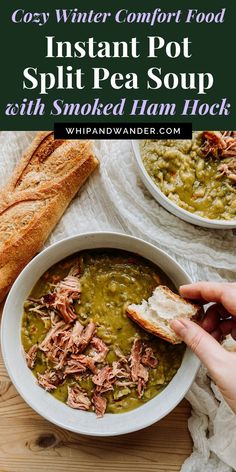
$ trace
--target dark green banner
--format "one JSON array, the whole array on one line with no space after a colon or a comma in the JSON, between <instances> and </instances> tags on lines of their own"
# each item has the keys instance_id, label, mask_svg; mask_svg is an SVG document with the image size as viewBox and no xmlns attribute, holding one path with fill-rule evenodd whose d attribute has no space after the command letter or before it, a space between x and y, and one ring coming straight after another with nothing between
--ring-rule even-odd
<instances>
[{"instance_id":1,"label":"dark green banner","mask_svg":"<svg viewBox=\"0 0 236 472\"><path fill-rule=\"evenodd\" d=\"M230 0L214 0L150 1L74 1L21 1L6 2L1 8L1 23L2 65L0 101L1 130L15 130L52 129L55 122L98 122L102 123L127 122L183 122L192 123L194 129L235 129L235 85L233 56L234 46L234 20L236 13L236 4Z\"/></svg>"}]
</instances>

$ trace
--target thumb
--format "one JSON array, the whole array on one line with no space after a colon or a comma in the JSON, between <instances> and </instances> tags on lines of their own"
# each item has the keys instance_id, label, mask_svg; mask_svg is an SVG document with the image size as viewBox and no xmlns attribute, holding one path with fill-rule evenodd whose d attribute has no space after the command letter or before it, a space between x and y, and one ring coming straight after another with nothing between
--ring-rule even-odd
<instances>
[{"instance_id":1,"label":"thumb","mask_svg":"<svg viewBox=\"0 0 236 472\"><path fill-rule=\"evenodd\" d=\"M226 352L214 338L197 324L185 318L183 319L176 319L171 322L171 327L175 332L188 346L199 358L204 364L213 378L217 379L220 365L224 359Z\"/></svg>"}]
</instances>

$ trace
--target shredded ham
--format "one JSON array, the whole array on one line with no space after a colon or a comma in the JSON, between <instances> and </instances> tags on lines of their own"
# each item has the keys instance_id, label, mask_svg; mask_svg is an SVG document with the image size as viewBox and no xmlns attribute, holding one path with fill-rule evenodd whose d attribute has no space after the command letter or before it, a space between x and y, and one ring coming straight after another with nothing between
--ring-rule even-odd
<instances>
[{"instance_id":1,"label":"shredded ham","mask_svg":"<svg viewBox=\"0 0 236 472\"><path fill-rule=\"evenodd\" d=\"M113 372L113 368L108 365L107 365L100 369L98 373L92 377L92 380L95 385L99 387L103 387L103 389L108 390L114 389L113 388L111 380L113 380L112 374Z\"/></svg>"},{"instance_id":2,"label":"shredded ham","mask_svg":"<svg viewBox=\"0 0 236 472\"><path fill-rule=\"evenodd\" d=\"M231 159L226 163L227 162L225 162L218 166L219 177L225 175L234 183L236 183L236 157Z\"/></svg>"},{"instance_id":3,"label":"shredded ham","mask_svg":"<svg viewBox=\"0 0 236 472\"><path fill-rule=\"evenodd\" d=\"M102 340L98 337L93 335L95 330L95 325L92 321L84 328L78 321L73 326L67 325L62 321L58 321L51 329L43 341L40 346L32 346L32 352L27 353L32 357L37 350L41 348L50 361L55 360L60 362L54 366L54 370L48 370L43 374L38 374L38 384L48 391L56 389L65 379L69 375L74 375L76 380L80 382L81 376L90 376L94 386L92 402L97 416L101 417L105 412L107 404L107 400L104 394L114 390L114 386L121 388L136 387L139 398L143 395L145 387L148 381L149 373L147 367L154 368L157 366L158 362L151 348L144 345L140 339L135 339L131 351L129 360L122 354L118 360L113 362L112 365L106 364L99 369L97 366L101 361L101 355L104 362L108 348ZM68 388L68 396L67 403L70 407L87 410L90 409L91 403L86 393L78 385ZM80 352L80 348L84 350L88 345L90 356ZM77 352L73 353L76 345ZM120 398L118 392L116 398Z\"/></svg>"},{"instance_id":4,"label":"shredded ham","mask_svg":"<svg viewBox=\"0 0 236 472\"><path fill-rule=\"evenodd\" d=\"M29 308L29 311L38 314L43 318L45 318L45 311L43 311L44 305L40 303L35 306L31 308Z\"/></svg>"},{"instance_id":5,"label":"shredded ham","mask_svg":"<svg viewBox=\"0 0 236 472\"><path fill-rule=\"evenodd\" d=\"M88 324L83 331L80 337L79 344L78 349L79 347L79 352L83 352L89 344L92 338L95 331L96 326L92 321L88 323Z\"/></svg>"},{"instance_id":6,"label":"shredded ham","mask_svg":"<svg viewBox=\"0 0 236 472\"><path fill-rule=\"evenodd\" d=\"M63 321L59 321L51 327L50 331L49 331L44 339L39 346L39 348L43 351L48 351L52 342L54 338L62 327L65 327L65 325Z\"/></svg>"},{"instance_id":7,"label":"shredded ham","mask_svg":"<svg viewBox=\"0 0 236 472\"><path fill-rule=\"evenodd\" d=\"M137 390L139 398L141 398L143 394L145 386L148 381L149 375L147 368L145 368L141 362L142 358L142 353L143 347L142 342L140 339L136 339L133 344L131 352L130 360L131 366L131 379L135 382L137 383Z\"/></svg>"},{"instance_id":8,"label":"shredded ham","mask_svg":"<svg viewBox=\"0 0 236 472\"><path fill-rule=\"evenodd\" d=\"M96 387L96 391L102 394L103 393L110 391L114 389L114 385L118 378L119 379L129 379L130 381L130 372L129 372L120 365L120 361L116 362L113 362L112 367L109 365L107 365L100 369L97 374L92 377L92 380Z\"/></svg>"},{"instance_id":9,"label":"shredded ham","mask_svg":"<svg viewBox=\"0 0 236 472\"><path fill-rule=\"evenodd\" d=\"M51 391L55 389L63 382L64 378L64 376L62 372L56 372L52 370L48 370L43 374L37 373L37 377L39 385L47 391Z\"/></svg>"},{"instance_id":10,"label":"shredded ham","mask_svg":"<svg viewBox=\"0 0 236 472\"><path fill-rule=\"evenodd\" d=\"M95 330L95 325L92 321L84 328L77 320L72 328L71 324L65 324L62 320L53 325L51 329L39 346L39 349L44 352L45 356L52 362L55 364L55 369L62 369L66 365L68 357L74 354L82 353L89 344Z\"/></svg>"},{"instance_id":11,"label":"shredded ham","mask_svg":"<svg viewBox=\"0 0 236 472\"><path fill-rule=\"evenodd\" d=\"M201 149L204 156L206 157L209 155L220 159L230 157L236 157L236 131L217 132L219 131L204 131L202 134L204 141Z\"/></svg>"},{"instance_id":12,"label":"shredded ham","mask_svg":"<svg viewBox=\"0 0 236 472\"><path fill-rule=\"evenodd\" d=\"M75 373L77 374L83 372L85 372L88 368L92 373L96 373L97 369L93 358L90 357L82 354L78 355L73 355L70 357L72 358L67 361L67 365L64 372L67 375Z\"/></svg>"},{"instance_id":13,"label":"shredded ham","mask_svg":"<svg viewBox=\"0 0 236 472\"><path fill-rule=\"evenodd\" d=\"M71 359L67 361L67 364L64 371L65 375L75 374L79 374L84 372L87 370L87 366L85 364L78 361L74 359Z\"/></svg>"},{"instance_id":14,"label":"shredded ham","mask_svg":"<svg viewBox=\"0 0 236 472\"><path fill-rule=\"evenodd\" d=\"M71 407L71 408L83 410L89 410L90 406L91 406L91 402L87 395L87 393L81 389L77 384L76 386L70 387L72 386L68 386L68 392L67 405Z\"/></svg>"},{"instance_id":15,"label":"shredded ham","mask_svg":"<svg viewBox=\"0 0 236 472\"><path fill-rule=\"evenodd\" d=\"M131 351L130 359L131 369L131 374L132 380L136 382L138 380L139 368L141 360L142 348L142 342L140 339L136 339L133 344Z\"/></svg>"},{"instance_id":16,"label":"shredded ham","mask_svg":"<svg viewBox=\"0 0 236 472\"><path fill-rule=\"evenodd\" d=\"M76 321L73 327L71 334L71 342L78 346L80 342L80 338L83 330L84 328L79 321Z\"/></svg>"},{"instance_id":17,"label":"shredded ham","mask_svg":"<svg viewBox=\"0 0 236 472\"><path fill-rule=\"evenodd\" d=\"M131 381L119 381L119 380L115 382L115 385L121 387L135 387L136 383L135 385L135 382Z\"/></svg>"},{"instance_id":18,"label":"shredded ham","mask_svg":"<svg viewBox=\"0 0 236 472\"><path fill-rule=\"evenodd\" d=\"M32 346L31 347L27 353L25 353L25 357L27 365L30 369L33 369L35 365L36 358L38 350L38 345L36 344Z\"/></svg>"},{"instance_id":19,"label":"shredded ham","mask_svg":"<svg viewBox=\"0 0 236 472\"><path fill-rule=\"evenodd\" d=\"M109 349L106 345L101 339L96 336L93 336L90 343L95 350L95 351L93 354L93 356L94 362L99 363L104 361L109 350Z\"/></svg>"},{"instance_id":20,"label":"shredded ham","mask_svg":"<svg viewBox=\"0 0 236 472\"><path fill-rule=\"evenodd\" d=\"M78 300L81 290L79 278L73 275L69 275L59 282L56 285L53 292L45 295L42 298L42 302L48 307L55 309L57 312L63 319L66 323L70 323L74 321L77 317L74 311L73 304L75 300Z\"/></svg>"},{"instance_id":21,"label":"shredded ham","mask_svg":"<svg viewBox=\"0 0 236 472\"><path fill-rule=\"evenodd\" d=\"M65 325L63 321L60 321L53 326L42 342L39 346L39 349L44 352L45 356L51 361L55 364L55 369L61 369L63 366L68 352L70 340L70 325Z\"/></svg>"},{"instance_id":22,"label":"shredded ham","mask_svg":"<svg viewBox=\"0 0 236 472\"><path fill-rule=\"evenodd\" d=\"M77 385L69 385L67 403L69 407L84 410L90 410L92 405L98 417L104 416L107 405L106 393L112 391L116 400L129 393L129 388L136 388L140 399L148 382L150 368L155 368L158 362L151 348L144 345L140 339L135 339L132 347L130 356L125 356L117 345L113 350L117 358L111 365L105 362L110 348L95 334L97 325L91 320L85 327L78 321L74 312L73 304L80 294L80 285L78 277L78 268L72 269L68 276L56 284L53 292L45 295L39 300L31 300L35 305L35 313L51 322L51 328L39 345L33 345L25 355L28 367L34 369L38 349L42 352L49 368L42 374L37 372L37 379L40 386L49 392L54 390L68 378L78 382ZM80 380L87 378L91 379L94 386L92 392L92 402L86 393L80 386Z\"/></svg>"},{"instance_id":23,"label":"shredded ham","mask_svg":"<svg viewBox=\"0 0 236 472\"><path fill-rule=\"evenodd\" d=\"M114 351L116 355L118 358L119 359L126 363L128 362L127 359L121 350L119 346L115 346L114 349Z\"/></svg>"},{"instance_id":24,"label":"shredded ham","mask_svg":"<svg viewBox=\"0 0 236 472\"><path fill-rule=\"evenodd\" d=\"M103 417L106 410L107 403L107 399L99 393L96 391L95 391L92 398L92 402L94 406L96 415L99 418Z\"/></svg>"},{"instance_id":25,"label":"shredded ham","mask_svg":"<svg viewBox=\"0 0 236 472\"><path fill-rule=\"evenodd\" d=\"M153 351L150 347L146 347L142 356L142 357L141 361L144 366L147 366L153 368L157 367L158 363L158 361L156 357L154 355Z\"/></svg>"},{"instance_id":26,"label":"shredded ham","mask_svg":"<svg viewBox=\"0 0 236 472\"><path fill-rule=\"evenodd\" d=\"M70 276L79 277L81 272L81 270L80 265L78 260L77 263L77 264L71 267L71 268L68 275Z\"/></svg>"},{"instance_id":27,"label":"shredded ham","mask_svg":"<svg viewBox=\"0 0 236 472\"><path fill-rule=\"evenodd\" d=\"M53 311L50 311L50 315L51 325L53 326L59 322L60 321L60 317Z\"/></svg>"},{"instance_id":28,"label":"shredded ham","mask_svg":"<svg viewBox=\"0 0 236 472\"><path fill-rule=\"evenodd\" d=\"M112 365L112 373L113 377L115 377L119 379L122 378L130 378L131 375L130 370L130 369L123 360L118 360L120 361L114 361Z\"/></svg>"},{"instance_id":29,"label":"shredded ham","mask_svg":"<svg viewBox=\"0 0 236 472\"><path fill-rule=\"evenodd\" d=\"M137 390L139 398L141 398L143 395L146 384L148 382L149 376L147 369L141 364L140 365L138 376L138 381Z\"/></svg>"}]
</instances>

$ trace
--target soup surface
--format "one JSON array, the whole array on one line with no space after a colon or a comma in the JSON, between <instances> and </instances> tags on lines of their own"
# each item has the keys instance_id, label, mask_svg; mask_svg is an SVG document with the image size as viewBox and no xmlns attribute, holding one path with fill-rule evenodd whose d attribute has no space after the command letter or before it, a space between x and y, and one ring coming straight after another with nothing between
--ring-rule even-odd
<instances>
[{"instance_id":1,"label":"soup surface","mask_svg":"<svg viewBox=\"0 0 236 472\"><path fill-rule=\"evenodd\" d=\"M40 385L47 390L55 397L72 407L87 410L95 410L98 416L102 416L105 412L117 413L131 410L143 404L159 393L170 381L180 366L185 348L181 345L172 345L142 330L126 316L126 307L131 303L139 303L150 296L157 284L164 284L173 289L172 283L159 268L148 261L131 253L112 250L92 250L79 253L60 262L47 271L38 281L25 304L22 322L22 341L28 365L36 376ZM65 290L69 295L65 304Z\"/></svg>"},{"instance_id":2,"label":"soup surface","mask_svg":"<svg viewBox=\"0 0 236 472\"><path fill-rule=\"evenodd\" d=\"M209 151L206 156L204 152L204 142L202 136L202 132L194 132L192 140L142 140L140 146L141 154L144 165L147 171L154 182L167 197L183 209L209 219L219 219L228 220L236 218L236 157L228 155L235 152L230 150L225 153L225 157L221 156L217 156Z\"/></svg>"}]
</instances>

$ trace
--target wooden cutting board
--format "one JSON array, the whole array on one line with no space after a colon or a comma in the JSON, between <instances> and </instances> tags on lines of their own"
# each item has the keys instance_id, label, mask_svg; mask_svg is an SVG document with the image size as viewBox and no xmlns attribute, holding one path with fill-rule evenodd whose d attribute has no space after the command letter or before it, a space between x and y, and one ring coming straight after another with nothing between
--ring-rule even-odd
<instances>
[{"instance_id":1,"label":"wooden cutting board","mask_svg":"<svg viewBox=\"0 0 236 472\"><path fill-rule=\"evenodd\" d=\"M21 398L13 386L8 376L1 357L0 359L0 472L95 472L146 472L179 471L183 462L190 454L192 450L192 442L187 427L187 421L190 414L190 407L187 401L183 400L179 406L170 414L166 418L146 429L132 434L110 438L91 438L71 433L55 426L43 419L29 407Z\"/></svg>"}]
</instances>

